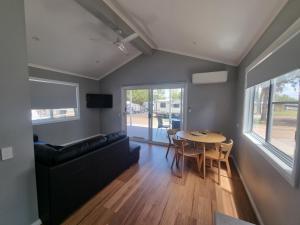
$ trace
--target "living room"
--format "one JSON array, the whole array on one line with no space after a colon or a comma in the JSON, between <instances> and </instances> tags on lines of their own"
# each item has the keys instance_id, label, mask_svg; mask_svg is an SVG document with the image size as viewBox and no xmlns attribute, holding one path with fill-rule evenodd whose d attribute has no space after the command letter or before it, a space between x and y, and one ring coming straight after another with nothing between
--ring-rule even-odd
<instances>
[{"instance_id":1,"label":"living room","mask_svg":"<svg viewBox=\"0 0 300 225\"><path fill-rule=\"evenodd\" d=\"M212 224L298 225L299 218L300 193L298 185L300 153L298 154L300 135L297 131L300 119L298 112L300 79L299 61L300 49L300 0L231 1L225 2L200 0L187 2L120 0L67 0L63 1L37 0L3 0L0 4L2 33L1 37L0 90L1 113L0 140L0 224Z\"/></svg>"}]
</instances>

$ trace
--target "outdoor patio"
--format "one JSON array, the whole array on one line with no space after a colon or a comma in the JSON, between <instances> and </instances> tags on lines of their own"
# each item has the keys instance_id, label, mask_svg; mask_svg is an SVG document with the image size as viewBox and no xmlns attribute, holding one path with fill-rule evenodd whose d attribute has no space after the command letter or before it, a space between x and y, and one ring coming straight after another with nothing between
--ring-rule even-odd
<instances>
[{"instance_id":1,"label":"outdoor patio","mask_svg":"<svg viewBox=\"0 0 300 225\"><path fill-rule=\"evenodd\" d=\"M149 137L149 129L145 127L133 126L127 126L127 133L129 137L137 138L141 139L140 138L147 140ZM168 139L166 129L162 128L153 128L152 131L152 137L153 141L158 142L168 143Z\"/></svg>"},{"instance_id":2,"label":"outdoor patio","mask_svg":"<svg viewBox=\"0 0 300 225\"><path fill-rule=\"evenodd\" d=\"M149 139L149 124L148 113L140 113L136 114L131 114L127 115L127 133L129 137L140 138L147 140ZM155 116L152 120L152 140L156 142L159 142L168 143L167 130L167 128L158 128L158 120ZM170 122L166 121L166 125L170 127L171 129L171 125Z\"/></svg>"}]
</instances>

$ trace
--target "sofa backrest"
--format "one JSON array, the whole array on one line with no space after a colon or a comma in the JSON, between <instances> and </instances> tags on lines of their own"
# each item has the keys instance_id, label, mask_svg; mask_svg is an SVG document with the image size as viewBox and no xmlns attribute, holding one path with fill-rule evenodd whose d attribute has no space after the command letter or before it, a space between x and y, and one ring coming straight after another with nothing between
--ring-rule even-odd
<instances>
[{"instance_id":1,"label":"sofa backrest","mask_svg":"<svg viewBox=\"0 0 300 225\"><path fill-rule=\"evenodd\" d=\"M35 157L36 161L44 165L51 166L59 165L60 164L76 158L88 153L95 151L103 147L122 139L126 137L126 134L122 132L115 132L104 136L100 136L92 138L72 144L64 147L60 146L55 146L48 144L34 144L35 153Z\"/></svg>"}]
</instances>

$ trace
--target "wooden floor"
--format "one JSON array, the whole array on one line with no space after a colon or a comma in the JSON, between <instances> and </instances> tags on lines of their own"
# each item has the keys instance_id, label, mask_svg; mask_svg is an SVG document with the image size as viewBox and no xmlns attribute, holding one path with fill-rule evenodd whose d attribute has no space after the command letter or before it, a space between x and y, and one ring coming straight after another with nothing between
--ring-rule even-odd
<instances>
[{"instance_id":1,"label":"wooden floor","mask_svg":"<svg viewBox=\"0 0 300 225\"><path fill-rule=\"evenodd\" d=\"M213 225L213 213L216 211L257 224L257 221L248 199L245 191L235 169L233 167L233 178L229 179L225 170L222 170L221 184L217 185L217 168L207 169L207 177L205 181L198 173L195 164L192 160L186 164L184 179L178 178L179 171L176 169L171 173L170 167L173 155L173 151L166 160L165 158L166 148L159 146L145 144L141 144L142 148L139 164L133 166L126 171L109 185L95 196L63 223L71 225L77 224L84 225L104 225L108 224L115 225L128 224L144 225L142 224L156 225L160 224L169 225L182 225L186 224Z\"/></svg>"}]
</instances>

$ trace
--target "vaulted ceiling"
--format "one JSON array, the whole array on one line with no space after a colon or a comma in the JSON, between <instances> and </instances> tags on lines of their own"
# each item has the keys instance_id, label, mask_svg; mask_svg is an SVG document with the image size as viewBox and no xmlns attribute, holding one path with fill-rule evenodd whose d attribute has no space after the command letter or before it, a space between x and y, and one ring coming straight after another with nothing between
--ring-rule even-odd
<instances>
[{"instance_id":1,"label":"vaulted ceiling","mask_svg":"<svg viewBox=\"0 0 300 225\"><path fill-rule=\"evenodd\" d=\"M109 28L101 21L95 17L76 2L72 0L25 0L26 26L27 35L28 57L29 63L34 66L66 72L75 75L86 76L90 78L98 79L120 66L139 55L140 52L129 44L128 46L129 50L127 56L123 53L113 44L117 39L118 35Z\"/></svg>"},{"instance_id":2,"label":"vaulted ceiling","mask_svg":"<svg viewBox=\"0 0 300 225\"><path fill-rule=\"evenodd\" d=\"M177 53L211 60L234 65L238 65L241 60L250 49L278 13L287 0L228 0L224 1L220 0L155 0L106 0L127 14L128 18L138 24L140 29L156 44L156 48Z\"/></svg>"},{"instance_id":3,"label":"vaulted ceiling","mask_svg":"<svg viewBox=\"0 0 300 225\"><path fill-rule=\"evenodd\" d=\"M102 0L117 14L151 47L157 49L233 65L238 65L243 58L253 46L287 1L283 0L194 0ZM29 63L36 66L64 71L74 75L81 75L98 80L142 53L137 49L128 43L128 53L124 54L113 44L119 35L102 21L73 0L25 0L26 25Z\"/></svg>"}]
</instances>

